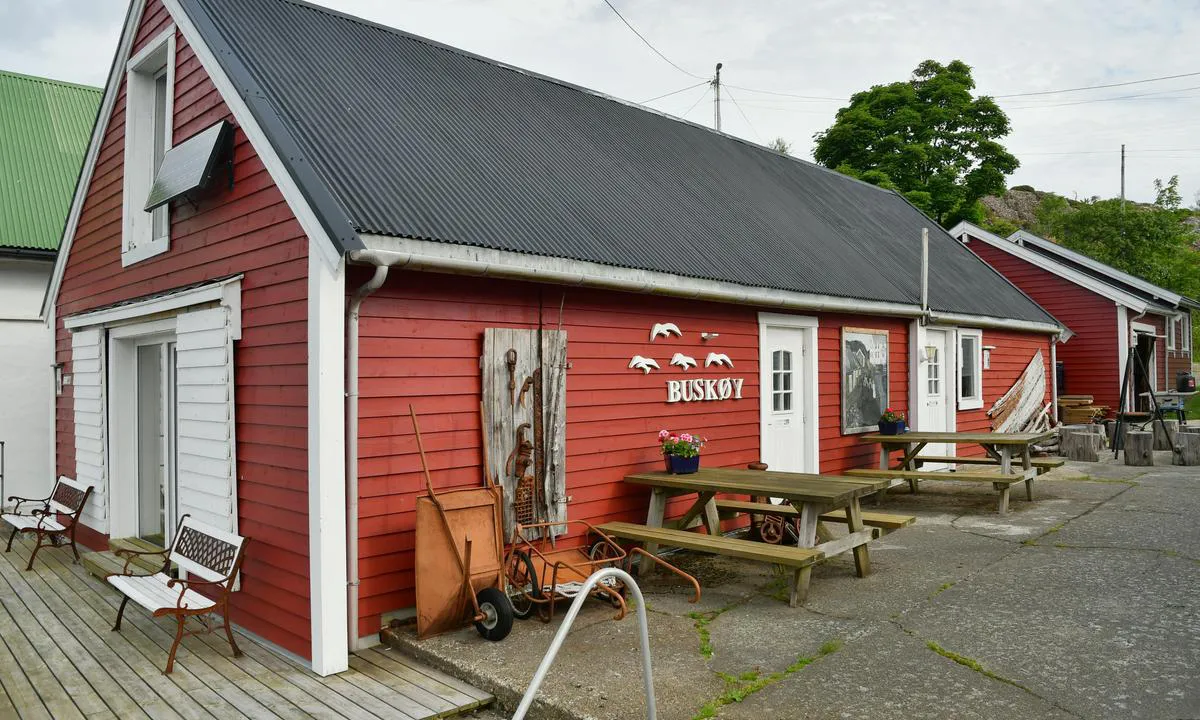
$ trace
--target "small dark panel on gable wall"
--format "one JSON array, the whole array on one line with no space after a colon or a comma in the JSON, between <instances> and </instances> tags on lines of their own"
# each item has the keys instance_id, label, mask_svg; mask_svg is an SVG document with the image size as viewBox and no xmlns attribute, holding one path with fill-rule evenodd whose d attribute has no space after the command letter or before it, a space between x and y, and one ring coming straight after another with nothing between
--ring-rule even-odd
<instances>
[{"instance_id":1,"label":"small dark panel on gable wall","mask_svg":"<svg viewBox=\"0 0 1200 720\"><path fill-rule=\"evenodd\" d=\"M208 187L222 163L228 163L232 156L233 125L223 120L173 147L166 152L155 176L144 210L150 211L177 198Z\"/></svg>"}]
</instances>

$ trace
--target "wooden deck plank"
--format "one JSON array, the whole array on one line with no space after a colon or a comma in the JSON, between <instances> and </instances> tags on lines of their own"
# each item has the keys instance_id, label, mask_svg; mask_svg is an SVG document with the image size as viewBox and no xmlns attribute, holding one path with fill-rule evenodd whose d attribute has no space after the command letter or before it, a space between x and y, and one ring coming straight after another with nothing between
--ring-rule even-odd
<instances>
[{"instance_id":1,"label":"wooden deck plank","mask_svg":"<svg viewBox=\"0 0 1200 720\"><path fill-rule=\"evenodd\" d=\"M372 651L388 658L397 663L405 666L437 682L448 686L464 694L480 700L493 700L492 696L479 689L472 686L436 669L417 663L409 658L388 648L377 648Z\"/></svg>"},{"instance_id":2,"label":"wooden deck plank","mask_svg":"<svg viewBox=\"0 0 1200 720\"><path fill-rule=\"evenodd\" d=\"M392 673L352 653L349 660L351 668L361 674L371 678L385 687L397 687L398 693L417 705L424 708L424 715L437 716L448 711L454 711L460 704L447 701L440 697L404 680Z\"/></svg>"},{"instance_id":3,"label":"wooden deck plank","mask_svg":"<svg viewBox=\"0 0 1200 720\"><path fill-rule=\"evenodd\" d=\"M240 670L226 658L213 652L205 652L203 643L196 643L194 638L186 638L180 647L179 656L186 654L195 658L196 662L189 663L185 672L193 677L195 684L209 687L225 700L233 711L257 720L276 720L281 717L291 717L298 711L295 707L280 698L268 688ZM126 610L120 635L139 630L151 645L142 648L148 652L147 657L154 660L160 675L165 665L167 656L174 634L173 621L157 620L131 603ZM77 573L70 567L63 566L63 570L81 581L80 586L88 589L80 595L100 616L109 618L108 622L114 622L121 595L81 570ZM178 661L172 678L181 671ZM281 710L285 715L276 714L275 709Z\"/></svg>"},{"instance_id":4,"label":"wooden deck plank","mask_svg":"<svg viewBox=\"0 0 1200 720\"><path fill-rule=\"evenodd\" d=\"M60 576L61 563L54 553L43 551L39 556L39 562L44 556L47 564L45 572L40 575L47 599L59 603L67 611L61 614L68 627L79 636L93 639L95 646L108 648L105 666L112 674L114 682L120 682L128 689L137 690L139 680L150 692L138 692L137 696L142 708L153 715L168 718L183 716L189 720L211 720L224 716L205 710L213 707L210 703L197 708L189 699L190 693L180 687L180 682L191 676L186 671L178 678L166 678L152 660L146 657L137 644L145 639L138 633L127 635L111 632L111 619L103 618L85 601L69 580ZM215 710L225 713L230 709L222 702ZM195 690L209 691L193 679Z\"/></svg>"},{"instance_id":5,"label":"wooden deck plank","mask_svg":"<svg viewBox=\"0 0 1200 720\"><path fill-rule=\"evenodd\" d=\"M161 674L174 632L173 621L157 619L132 605L126 610L122 631L111 631L121 595L81 565L72 564L68 550L44 548L31 572L22 571L32 545L18 542L0 565L0 718L109 718L147 720L211 720L229 718L349 718L353 720L423 720L450 716L491 703L492 695L394 653L371 650L353 657L348 672L321 678L306 667L241 633L239 644L245 655L234 660L223 635L199 635L185 639L172 676ZM71 692L84 699L82 708L70 699Z\"/></svg>"},{"instance_id":6,"label":"wooden deck plank","mask_svg":"<svg viewBox=\"0 0 1200 720\"><path fill-rule=\"evenodd\" d=\"M12 701L8 704L21 708L22 716L30 720L53 719L12 653L3 637L0 637L0 683L3 687L4 693Z\"/></svg>"},{"instance_id":7,"label":"wooden deck plank","mask_svg":"<svg viewBox=\"0 0 1200 720\"><path fill-rule=\"evenodd\" d=\"M63 616L70 613L69 608L50 607L50 598L38 594L21 571L7 563L0 563L0 583L6 582L24 606L29 619L26 632L33 623L37 623L56 649L70 659L90 687L103 702L104 707L121 717L137 719L149 717L139 706L121 684L113 683L108 671L104 668L102 659L94 656L96 645L89 646L82 641L80 636L70 631L64 622ZM88 710L81 706L81 710L90 717L97 714L100 710ZM170 716L178 717L173 711Z\"/></svg>"},{"instance_id":8,"label":"wooden deck plank","mask_svg":"<svg viewBox=\"0 0 1200 720\"><path fill-rule=\"evenodd\" d=\"M0 635L48 711L56 719L84 718L84 715L73 701L68 690L55 675L55 670L64 670L56 661L54 668L40 657L38 650L30 641L14 621L8 610L9 603L0 603ZM72 675L68 680L68 684L75 685L76 676Z\"/></svg>"},{"instance_id":9,"label":"wooden deck plank","mask_svg":"<svg viewBox=\"0 0 1200 720\"><path fill-rule=\"evenodd\" d=\"M78 595L76 609L83 612L86 607L89 624L100 633L108 634L109 642L116 642L117 637L127 639L141 657L136 659L142 668L141 673L148 680L156 676L167 679L161 686L167 693L172 685L183 691L181 698L198 690L211 689L221 697L220 705L207 708L215 718L246 717L246 709L250 709L257 716L274 720L279 716L263 714L261 705L237 688L230 689L227 683L218 681L216 676L203 662L191 662L184 668L177 663L174 673L168 677L163 674L170 640L164 638L168 631L156 626L148 615L127 609L121 632L112 632L111 628L115 618L119 595L108 586L95 578L75 573L69 563L57 558L47 558L48 565L61 582L70 584L71 589Z\"/></svg>"},{"instance_id":10,"label":"wooden deck plank","mask_svg":"<svg viewBox=\"0 0 1200 720\"><path fill-rule=\"evenodd\" d=\"M464 707L478 703L491 701L493 697L489 694L478 692L471 694L465 693L452 685L441 682L410 667L397 661L393 656L376 648L357 652L359 658L378 667L436 697L443 703Z\"/></svg>"}]
</instances>

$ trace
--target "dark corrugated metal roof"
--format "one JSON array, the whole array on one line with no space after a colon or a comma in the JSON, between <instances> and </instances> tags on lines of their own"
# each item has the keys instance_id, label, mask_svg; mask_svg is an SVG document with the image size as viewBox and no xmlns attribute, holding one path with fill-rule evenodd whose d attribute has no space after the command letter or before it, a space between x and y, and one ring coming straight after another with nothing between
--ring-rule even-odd
<instances>
[{"instance_id":1,"label":"dark corrugated metal roof","mask_svg":"<svg viewBox=\"0 0 1200 720\"><path fill-rule=\"evenodd\" d=\"M102 93L101 89L0 70L0 248L42 251L57 250Z\"/></svg>"},{"instance_id":2,"label":"dark corrugated metal roof","mask_svg":"<svg viewBox=\"0 0 1200 720\"><path fill-rule=\"evenodd\" d=\"M931 243L930 306L937 310L1053 323L1049 315L899 196L736 138L392 29L294 0L180 0L184 8L292 169L305 193L317 200L327 228L349 226L361 233L392 235L578 260L777 289L910 304L919 303L920 230L929 226Z\"/></svg>"}]
</instances>

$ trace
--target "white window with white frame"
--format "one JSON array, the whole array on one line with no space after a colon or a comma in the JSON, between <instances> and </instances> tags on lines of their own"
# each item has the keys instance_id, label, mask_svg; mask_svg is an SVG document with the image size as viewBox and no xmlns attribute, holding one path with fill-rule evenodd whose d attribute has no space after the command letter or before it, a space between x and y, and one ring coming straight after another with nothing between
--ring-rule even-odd
<instances>
[{"instance_id":1,"label":"white window with white frame","mask_svg":"<svg viewBox=\"0 0 1200 720\"><path fill-rule=\"evenodd\" d=\"M958 366L959 375L958 388L958 405L960 410L979 409L983 407L982 372L983 361L982 331L977 329L960 329L958 333L959 339Z\"/></svg>"},{"instance_id":2,"label":"white window with white frame","mask_svg":"<svg viewBox=\"0 0 1200 720\"><path fill-rule=\"evenodd\" d=\"M122 265L126 266L165 252L169 249L170 232L169 205L163 205L148 212L144 209L155 175L167 150L171 147L176 43L174 25L148 43L127 63L123 200Z\"/></svg>"},{"instance_id":3,"label":"white window with white frame","mask_svg":"<svg viewBox=\"0 0 1200 720\"><path fill-rule=\"evenodd\" d=\"M1174 317L1169 317L1166 319L1167 337L1167 350L1175 350L1177 344L1176 333L1178 318Z\"/></svg>"}]
</instances>

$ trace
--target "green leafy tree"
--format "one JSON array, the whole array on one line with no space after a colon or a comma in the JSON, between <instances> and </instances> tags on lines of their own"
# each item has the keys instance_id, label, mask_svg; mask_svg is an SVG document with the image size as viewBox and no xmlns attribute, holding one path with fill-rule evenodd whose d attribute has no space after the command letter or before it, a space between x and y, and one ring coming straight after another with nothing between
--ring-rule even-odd
<instances>
[{"instance_id":1,"label":"green leafy tree","mask_svg":"<svg viewBox=\"0 0 1200 720\"><path fill-rule=\"evenodd\" d=\"M1182 206L1182 197L1179 191L1179 175L1174 175L1164 184L1161 179L1155 178L1154 183L1156 198L1154 204L1164 209L1171 210L1179 210Z\"/></svg>"},{"instance_id":2,"label":"green leafy tree","mask_svg":"<svg viewBox=\"0 0 1200 720\"><path fill-rule=\"evenodd\" d=\"M782 137L777 137L769 143L768 147L782 154L790 154L791 148L791 144Z\"/></svg>"},{"instance_id":3,"label":"green leafy tree","mask_svg":"<svg viewBox=\"0 0 1200 720\"><path fill-rule=\"evenodd\" d=\"M962 219L981 221L984 215L978 199L1003 192L1006 178L1019 167L1019 161L998 142L1011 131L1008 118L991 97L973 95L975 85L969 65L956 60L944 65L930 59L918 65L910 80L879 85L853 95L848 106L839 109L833 126L815 135L814 157L820 164L877 185L896 190L947 228Z\"/></svg>"}]
</instances>

